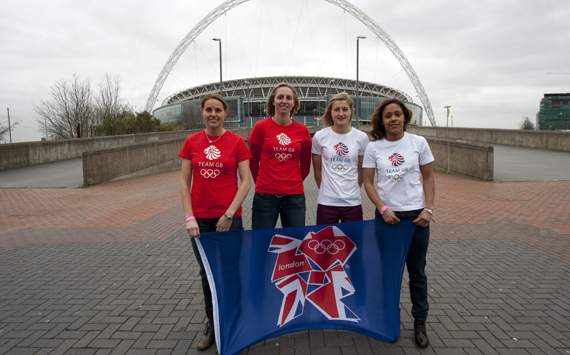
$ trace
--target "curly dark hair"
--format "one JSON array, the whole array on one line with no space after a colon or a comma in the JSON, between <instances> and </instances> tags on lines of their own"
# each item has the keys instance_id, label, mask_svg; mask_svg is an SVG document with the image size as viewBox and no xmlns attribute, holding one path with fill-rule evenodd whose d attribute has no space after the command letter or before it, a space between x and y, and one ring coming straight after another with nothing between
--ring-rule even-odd
<instances>
[{"instance_id":1,"label":"curly dark hair","mask_svg":"<svg viewBox=\"0 0 570 355\"><path fill-rule=\"evenodd\" d=\"M370 133L372 140L379 140L384 138L386 134L386 130L383 123L383 119L382 119L384 110L388 105L393 104L397 104L401 108L405 118L404 125L404 131L405 131L412 118L412 112L407 108L403 102L394 98L385 100L377 107L371 115L370 118L372 125L372 129Z\"/></svg>"}]
</instances>

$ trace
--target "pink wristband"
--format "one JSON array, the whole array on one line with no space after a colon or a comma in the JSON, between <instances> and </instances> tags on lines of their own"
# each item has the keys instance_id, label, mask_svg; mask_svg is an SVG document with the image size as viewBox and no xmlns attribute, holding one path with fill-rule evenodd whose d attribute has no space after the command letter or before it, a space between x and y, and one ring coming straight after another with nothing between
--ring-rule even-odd
<instances>
[{"instance_id":1,"label":"pink wristband","mask_svg":"<svg viewBox=\"0 0 570 355\"><path fill-rule=\"evenodd\" d=\"M186 215L185 220L187 222L193 220L197 219L193 216L195 215Z\"/></svg>"},{"instance_id":2,"label":"pink wristband","mask_svg":"<svg viewBox=\"0 0 570 355\"><path fill-rule=\"evenodd\" d=\"M380 214L383 215L388 208L389 210L389 207L385 205L383 207L379 209Z\"/></svg>"}]
</instances>

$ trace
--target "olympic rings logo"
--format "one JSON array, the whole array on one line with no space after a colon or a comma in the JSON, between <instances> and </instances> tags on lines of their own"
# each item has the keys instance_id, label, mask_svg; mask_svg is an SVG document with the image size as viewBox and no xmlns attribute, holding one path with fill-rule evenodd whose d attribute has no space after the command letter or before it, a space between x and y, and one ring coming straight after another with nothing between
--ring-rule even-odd
<instances>
[{"instance_id":1,"label":"olympic rings logo","mask_svg":"<svg viewBox=\"0 0 570 355\"><path fill-rule=\"evenodd\" d=\"M332 164L331 167L333 171L338 172L345 172L349 170L349 166L345 164L337 163L339 164Z\"/></svg>"},{"instance_id":2,"label":"olympic rings logo","mask_svg":"<svg viewBox=\"0 0 570 355\"><path fill-rule=\"evenodd\" d=\"M200 172L201 176L206 179L210 179L218 177L221 173L222 172L218 169L201 169Z\"/></svg>"},{"instance_id":3,"label":"olympic rings logo","mask_svg":"<svg viewBox=\"0 0 570 355\"><path fill-rule=\"evenodd\" d=\"M316 254L321 255L327 253L333 255L335 255L346 248L346 243L342 240L336 240L333 242L329 240L324 240L320 241L313 239L308 241L307 247L311 250L315 252Z\"/></svg>"},{"instance_id":4,"label":"olympic rings logo","mask_svg":"<svg viewBox=\"0 0 570 355\"><path fill-rule=\"evenodd\" d=\"M290 153L275 153L275 158L280 161L286 161L292 158L294 156Z\"/></svg>"},{"instance_id":5,"label":"olympic rings logo","mask_svg":"<svg viewBox=\"0 0 570 355\"><path fill-rule=\"evenodd\" d=\"M402 176L398 174L394 174L393 176L392 174L392 180L397 181L395 182L399 182L402 178Z\"/></svg>"}]
</instances>

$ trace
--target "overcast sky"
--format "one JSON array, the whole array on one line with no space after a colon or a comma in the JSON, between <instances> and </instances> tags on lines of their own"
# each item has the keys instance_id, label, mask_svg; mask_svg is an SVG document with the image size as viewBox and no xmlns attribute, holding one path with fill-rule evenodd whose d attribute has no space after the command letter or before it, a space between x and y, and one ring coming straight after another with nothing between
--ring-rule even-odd
<instances>
[{"instance_id":1,"label":"overcast sky","mask_svg":"<svg viewBox=\"0 0 570 355\"><path fill-rule=\"evenodd\" d=\"M398 45L414 68L429 96L438 124L446 125L445 105L451 105L454 126L506 128L517 128L525 116L534 120L543 93L570 92L570 0L440 0L414 1L355 0L351 3L369 15ZM154 82L168 58L185 35L203 18L222 1L168 0L73 1L1 0L0 6L0 121L6 126L6 107L10 108L12 121L20 122L12 134L15 141L38 140L41 136L34 107L49 97L50 86L60 79L69 80L75 74L97 86L107 72L120 80L123 99L136 110L142 111ZM235 8L206 28L178 61L160 93L159 101L181 89L218 81L218 48L212 37L221 37L223 42L224 79L277 75L315 75L355 79L356 35L369 37L360 42L360 79L386 85L406 92L419 103L417 93L392 53L361 23L335 6L321 0L251 0Z\"/></svg>"}]
</instances>

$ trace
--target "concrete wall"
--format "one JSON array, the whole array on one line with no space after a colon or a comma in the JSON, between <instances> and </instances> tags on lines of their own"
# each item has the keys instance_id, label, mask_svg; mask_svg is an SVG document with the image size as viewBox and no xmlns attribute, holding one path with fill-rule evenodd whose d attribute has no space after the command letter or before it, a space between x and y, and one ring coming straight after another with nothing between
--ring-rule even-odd
<instances>
[{"instance_id":1,"label":"concrete wall","mask_svg":"<svg viewBox=\"0 0 570 355\"><path fill-rule=\"evenodd\" d=\"M465 143L434 138L426 137L435 158L433 165L439 171L469 176L484 180L493 180L494 166L494 155L493 146L483 144Z\"/></svg>"},{"instance_id":2,"label":"concrete wall","mask_svg":"<svg viewBox=\"0 0 570 355\"><path fill-rule=\"evenodd\" d=\"M475 143L459 142L452 140L435 138L436 132L438 128L424 127L418 127L421 129L416 129L416 127L411 127L410 132L423 136L427 139L435 159L433 165L436 170L448 173L463 175L485 180L493 180L494 168L494 151L492 145L481 143ZM371 126L363 126L359 128L366 132L370 132Z\"/></svg>"},{"instance_id":3,"label":"concrete wall","mask_svg":"<svg viewBox=\"0 0 570 355\"><path fill-rule=\"evenodd\" d=\"M121 147L84 152L82 156L83 164L83 174L84 186L92 185L114 180L147 175L176 170L180 168L180 160L177 155L188 135L188 131L182 138L178 138L148 143L144 143ZM245 138L249 135L250 129L247 128L233 131Z\"/></svg>"},{"instance_id":4,"label":"concrete wall","mask_svg":"<svg viewBox=\"0 0 570 355\"><path fill-rule=\"evenodd\" d=\"M180 168L180 160L177 155L186 137L182 138L102 150L83 153L83 169L84 185L87 186L109 181L176 170ZM463 143L433 138L427 138L436 159L434 164L435 168L441 171L469 176L485 180L493 180L493 147L488 145ZM250 134L250 128L233 131L245 138ZM316 132L317 128L311 127L310 132Z\"/></svg>"},{"instance_id":5,"label":"concrete wall","mask_svg":"<svg viewBox=\"0 0 570 355\"><path fill-rule=\"evenodd\" d=\"M138 144L128 146L82 153L84 186L92 185L116 179L157 173L174 170L179 166L178 159L175 159L185 139L180 138L156 142Z\"/></svg>"},{"instance_id":6,"label":"concrete wall","mask_svg":"<svg viewBox=\"0 0 570 355\"><path fill-rule=\"evenodd\" d=\"M84 186L98 184L103 182L176 170L180 167L180 160L178 154L188 133L187 131L183 138L179 138L149 143L145 143L129 146L88 152L84 152L82 156L83 164L83 174ZM249 135L251 130L250 127L231 131L233 131L246 139ZM309 131L313 133L318 129L315 127L309 127Z\"/></svg>"},{"instance_id":7,"label":"concrete wall","mask_svg":"<svg viewBox=\"0 0 570 355\"><path fill-rule=\"evenodd\" d=\"M190 131L177 131L173 132L165 132L99 137L67 140L40 142L32 142L5 144L0 145L0 170L30 166L44 163L81 157L84 152L120 147L147 142L152 142L186 137Z\"/></svg>"},{"instance_id":8,"label":"concrete wall","mask_svg":"<svg viewBox=\"0 0 570 355\"><path fill-rule=\"evenodd\" d=\"M434 127L419 127L415 126L409 128L409 131L427 137L431 137L469 142L494 144L559 151L570 152L570 132L542 131L513 130L501 129L456 128Z\"/></svg>"}]
</instances>

